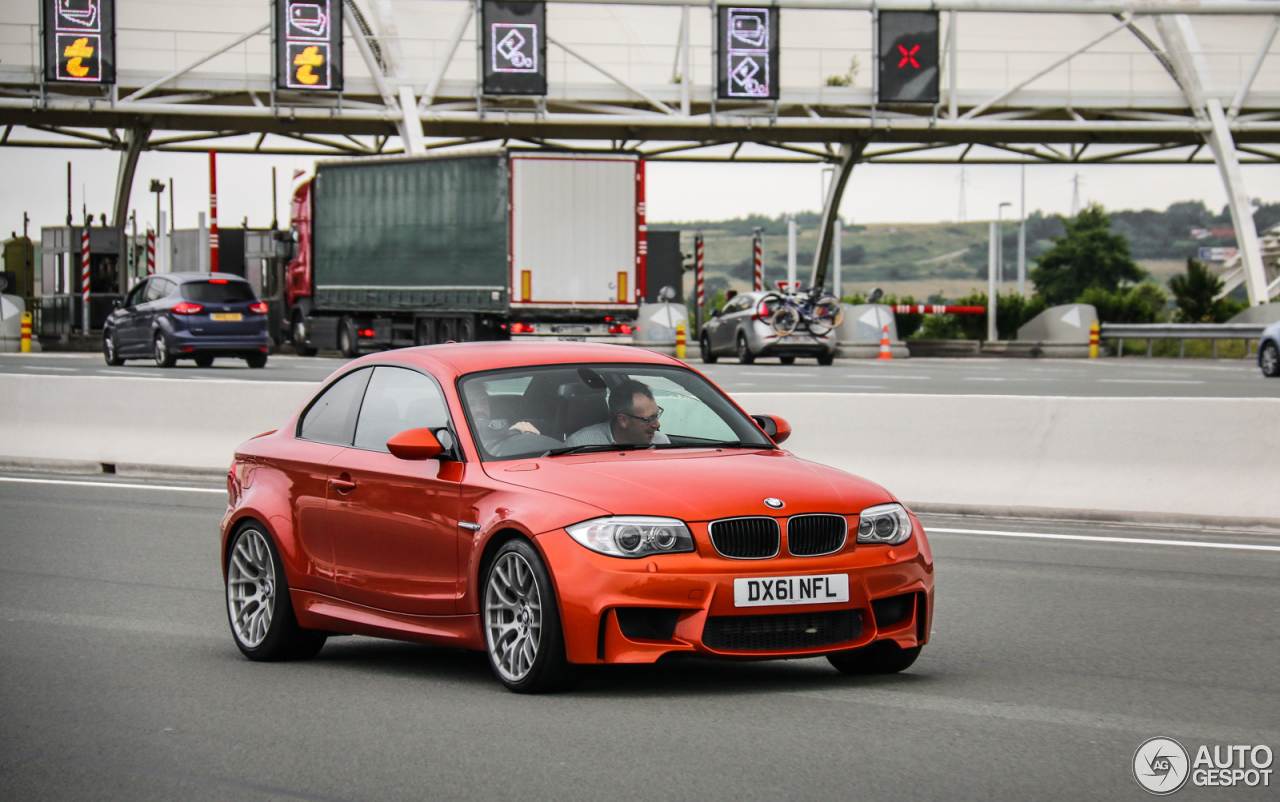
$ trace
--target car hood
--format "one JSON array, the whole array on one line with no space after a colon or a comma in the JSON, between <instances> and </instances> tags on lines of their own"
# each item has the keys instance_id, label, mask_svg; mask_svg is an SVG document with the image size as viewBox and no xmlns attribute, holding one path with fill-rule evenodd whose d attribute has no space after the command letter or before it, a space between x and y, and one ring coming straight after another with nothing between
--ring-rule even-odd
<instances>
[{"instance_id":1,"label":"car hood","mask_svg":"<svg viewBox=\"0 0 1280 802\"><path fill-rule=\"evenodd\" d=\"M748 515L784 516L817 512L855 514L866 507L895 500L883 487L839 470L800 459L786 452L684 450L614 452L485 463L485 471L496 480L570 498L619 514L670 516L687 521L706 521L726 517ZM764 498L778 498L786 506L776 511L764 504Z\"/></svg>"}]
</instances>

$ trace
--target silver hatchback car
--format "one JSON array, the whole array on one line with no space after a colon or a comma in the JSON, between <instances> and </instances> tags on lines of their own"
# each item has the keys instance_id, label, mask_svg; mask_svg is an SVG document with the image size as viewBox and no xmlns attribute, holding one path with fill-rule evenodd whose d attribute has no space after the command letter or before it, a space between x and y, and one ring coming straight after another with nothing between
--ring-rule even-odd
<instances>
[{"instance_id":1,"label":"silver hatchback car","mask_svg":"<svg viewBox=\"0 0 1280 802\"><path fill-rule=\"evenodd\" d=\"M833 329L820 335L807 330L803 322L792 334L781 336L775 331L768 319L776 307L778 293L770 291L753 291L736 295L704 325L700 338L700 350L703 363L714 363L722 356L737 357L742 364L750 364L760 357L778 357L783 364L792 364L797 357L816 358L819 365L832 365L839 342Z\"/></svg>"}]
</instances>

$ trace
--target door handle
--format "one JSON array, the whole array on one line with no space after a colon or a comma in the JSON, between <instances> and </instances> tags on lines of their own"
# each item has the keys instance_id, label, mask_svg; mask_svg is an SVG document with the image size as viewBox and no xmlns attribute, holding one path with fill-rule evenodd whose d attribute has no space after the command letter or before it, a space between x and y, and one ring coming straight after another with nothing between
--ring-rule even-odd
<instances>
[{"instance_id":1,"label":"door handle","mask_svg":"<svg viewBox=\"0 0 1280 802\"><path fill-rule=\"evenodd\" d=\"M356 488L356 483L353 481L342 479L331 478L328 480L331 487L341 493L346 493Z\"/></svg>"}]
</instances>

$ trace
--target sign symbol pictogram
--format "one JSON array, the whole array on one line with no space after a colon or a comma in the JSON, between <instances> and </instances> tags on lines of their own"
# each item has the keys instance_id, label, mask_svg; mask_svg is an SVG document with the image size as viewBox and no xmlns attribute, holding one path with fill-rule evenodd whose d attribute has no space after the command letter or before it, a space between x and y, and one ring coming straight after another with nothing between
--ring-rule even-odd
<instances>
[{"instance_id":1,"label":"sign symbol pictogram","mask_svg":"<svg viewBox=\"0 0 1280 802\"><path fill-rule=\"evenodd\" d=\"M321 77L312 72L312 67L320 67L324 62L324 56L319 54L317 46L308 46L294 58L294 64L299 66L296 75L298 81L309 86L317 83Z\"/></svg>"},{"instance_id":2,"label":"sign symbol pictogram","mask_svg":"<svg viewBox=\"0 0 1280 802\"><path fill-rule=\"evenodd\" d=\"M899 69L909 65L913 68L919 69L920 65L915 56L920 52L920 45L916 44L909 49L903 45L897 45L901 55L901 59L898 64Z\"/></svg>"},{"instance_id":3,"label":"sign symbol pictogram","mask_svg":"<svg viewBox=\"0 0 1280 802\"><path fill-rule=\"evenodd\" d=\"M85 77L89 72L89 67L82 65L81 59L93 57L94 47L88 46L88 37L77 39L65 49L64 55L70 59L67 63L66 68L67 72L76 77Z\"/></svg>"}]
</instances>

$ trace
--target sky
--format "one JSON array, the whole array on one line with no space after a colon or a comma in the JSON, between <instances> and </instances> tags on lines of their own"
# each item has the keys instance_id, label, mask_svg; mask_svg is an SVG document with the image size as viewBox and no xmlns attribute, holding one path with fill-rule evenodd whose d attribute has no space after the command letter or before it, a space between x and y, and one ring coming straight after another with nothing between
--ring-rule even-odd
<instances>
[{"instance_id":1,"label":"sky","mask_svg":"<svg viewBox=\"0 0 1280 802\"><path fill-rule=\"evenodd\" d=\"M647 169L647 218L654 223L728 219L756 213L770 216L822 208L823 167L815 164L749 164L651 163ZM1074 176L1079 173L1081 202L1099 202L1109 209L1163 209L1180 200L1203 200L1211 209L1222 210L1226 197L1216 168L1211 165L1031 165L1026 168L1026 211L1070 212ZM30 215L33 233L43 226L62 225L66 215L66 163L72 163L74 217L79 223L84 202L90 213L111 215L119 154L103 151L0 147L0 174L5 175L6 189L0 193L0 233L21 232L24 211ZM843 220L857 224L959 221L960 168L953 165L858 165L852 175L841 206ZM218 160L220 226L238 226L247 217L250 227L267 227L271 221L271 170L277 168L279 221L286 224L293 171L314 169L310 157L278 157L223 154ZM142 153L130 198L141 231L155 221L155 197L148 190L151 179L174 180L177 228L196 227L198 211L208 211L208 159L204 154ZM1020 171L1017 166L975 165L966 167L966 220L994 220L999 202L1013 203L1004 213L1007 220L1018 212ZM1242 168L1248 193L1265 202L1280 202L1280 165L1255 165ZM162 202L167 215L169 201L167 189Z\"/></svg>"}]
</instances>

